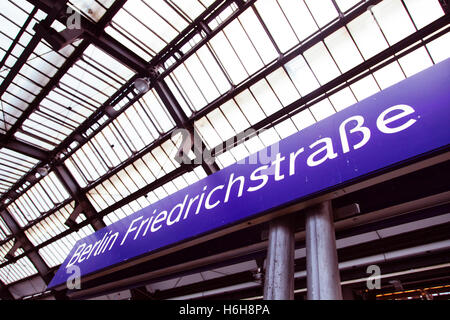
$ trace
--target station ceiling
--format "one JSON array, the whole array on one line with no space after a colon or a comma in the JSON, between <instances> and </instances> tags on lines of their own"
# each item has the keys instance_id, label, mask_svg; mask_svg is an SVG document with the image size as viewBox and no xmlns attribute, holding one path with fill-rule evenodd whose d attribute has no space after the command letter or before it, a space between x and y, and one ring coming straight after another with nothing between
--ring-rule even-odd
<instances>
[{"instance_id":1,"label":"station ceiling","mask_svg":"<svg viewBox=\"0 0 450 320\"><path fill-rule=\"evenodd\" d=\"M53 272L63 261L76 241L274 143L449 57L450 39L446 1L430 0L216 0L73 0L67 1L29 0L4 0L0 8L0 287L7 287L36 275L49 282ZM191 159L206 150L214 155L214 162L181 164L175 159L184 139L178 128L196 132L202 140L200 146L185 155Z\"/></svg>"}]
</instances>

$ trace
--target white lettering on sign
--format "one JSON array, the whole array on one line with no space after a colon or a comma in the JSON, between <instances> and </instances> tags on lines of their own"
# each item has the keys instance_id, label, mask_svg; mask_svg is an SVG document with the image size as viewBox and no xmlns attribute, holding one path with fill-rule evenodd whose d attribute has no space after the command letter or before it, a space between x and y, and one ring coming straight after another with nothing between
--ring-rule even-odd
<instances>
[{"instance_id":1,"label":"white lettering on sign","mask_svg":"<svg viewBox=\"0 0 450 320\"><path fill-rule=\"evenodd\" d=\"M201 214L233 199L240 198L247 192L257 192L266 186L271 179L276 182L295 176L297 163L302 160L310 167L317 167L326 162L339 157L338 148L335 148L336 142L329 137L320 137L309 145L300 147L297 151L284 155L278 152L270 164L265 164L255 169L249 177L241 176L231 173L226 183L214 187L204 186L200 194L191 196L187 194L182 201L169 210L154 211L150 217L140 216L131 221L123 237L118 232L105 234L102 239L92 244L81 243L75 250L65 268L69 267L110 251L117 242L122 246L141 237L146 237L164 228L168 228L187 219L191 216ZM365 123L364 116L356 115L343 120L338 128L339 132L340 145L344 154L361 150L370 143L373 134ZM418 121L411 116L416 112L413 108L407 105L396 105L385 110L379 115L372 127L384 134L394 134L408 129ZM349 136L354 138L351 146ZM120 238L120 242L116 240Z\"/></svg>"}]
</instances>

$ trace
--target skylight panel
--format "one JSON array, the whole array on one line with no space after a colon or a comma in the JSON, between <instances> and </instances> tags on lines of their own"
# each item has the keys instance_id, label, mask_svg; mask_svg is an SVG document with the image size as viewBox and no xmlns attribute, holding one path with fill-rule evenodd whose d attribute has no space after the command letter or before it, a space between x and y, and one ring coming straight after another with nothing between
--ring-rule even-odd
<instances>
[{"instance_id":1,"label":"skylight panel","mask_svg":"<svg viewBox=\"0 0 450 320\"><path fill-rule=\"evenodd\" d=\"M239 58L239 59L246 71L249 75L253 74L264 66L264 63L255 48L253 44L241 25L239 20L235 20L225 27L224 32L231 45Z\"/></svg>"},{"instance_id":2,"label":"skylight panel","mask_svg":"<svg viewBox=\"0 0 450 320\"><path fill-rule=\"evenodd\" d=\"M114 38L146 61L150 61L155 54L152 48L146 47L142 44L138 43L138 39L131 35L126 34L125 29L119 24L114 24L114 20L105 30L108 34ZM125 27L126 29L126 24Z\"/></svg>"},{"instance_id":3,"label":"skylight panel","mask_svg":"<svg viewBox=\"0 0 450 320\"><path fill-rule=\"evenodd\" d=\"M239 22L242 26L250 40L252 45L254 46L259 56L262 60L265 65L269 63L278 57L277 52L271 41L257 17L253 8L249 8L241 14L238 18Z\"/></svg>"},{"instance_id":4,"label":"skylight panel","mask_svg":"<svg viewBox=\"0 0 450 320\"><path fill-rule=\"evenodd\" d=\"M194 54L185 64L187 67L191 76L196 79L194 81L203 99L208 103L214 100L220 93L215 86L211 76L204 67L196 55ZM198 109L200 108L201 104L194 104L195 108Z\"/></svg>"},{"instance_id":5,"label":"skylight panel","mask_svg":"<svg viewBox=\"0 0 450 320\"><path fill-rule=\"evenodd\" d=\"M229 100L229 101L223 104L220 108L230 124L233 128L235 132L241 132L248 128L250 124L245 116L237 104L234 100Z\"/></svg>"},{"instance_id":6,"label":"skylight panel","mask_svg":"<svg viewBox=\"0 0 450 320\"><path fill-rule=\"evenodd\" d=\"M1 181L0 186L0 193L3 193L9 190L12 185L19 180L35 166L39 161L35 159L5 148L0 148L0 177Z\"/></svg>"},{"instance_id":7,"label":"skylight panel","mask_svg":"<svg viewBox=\"0 0 450 320\"><path fill-rule=\"evenodd\" d=\"M447 33L440 37L432 41L426 45L427 48L429 52L435 63L441 62L450 57L450 33L447 32Z\"/></svg>"},{"instance_id":8,"label":"skylight panel","mask_svg":"<svg viewBox=\"0 0 450 320\"><path fill-rule=\"evenodd\" d=\"M403 5L401 0L384 0L377 5L372 8L372 10L376 18L379 25L388 41L390 45L394 44L400 40L413 33L415 30L412 22L408 15L408 14Z\"/></svg>"},{"instance_id":9,"label":"skylight panel","mask_svg":"<svg viewBox=\"0 0 450 320\"><path fill-rule=\"evenodd\" d=\"M314 118L318 121L322 120L336 113L331 103L328 99L324 99L308 108L310 109L310 110L314 116Z\"/></svg>"},{"instance_id":10,"label":"skylight panel","mask_svg":"<svg viewBox=\"0 0 450 320\"><path fill-rule=\"evenodd\" d=\"M227 119L222 112L220 108L218 108L208 114L207 117L213 128L219 128L221 129L217 130L217 134L219 135L221 140L224 141L228 139L233 137L237 132L234 131ZM212 145L213 148L217 145Z\"/></svg>"},{"instance_id":11,"label":"skylight panel","mask_svg":"<svg viewBox=\"0 0 450 320\"><path fill-rule=\"evenodd\" d=\"M338 17L338 13L331 0L304 0L307 5L319 27L321 28L323 27Z\"/></svg>"},{"instance_id":12,"label":"skylight panel","mask_svg":"<svg viewBox=\"0 0 450 320\"><path fill-rule=\"evenodd\" d=\"M356 103L357 103L357 101L353 93L349 87L347 87L335 93L329 97L330 101L335 109L338 111L340 111Z\"/></svg>"},{"instance_id":13,"label":"skylight panel","mask_svg":"<svg viewBox=\"0 0 450 320\"><path fill-rule=\"evenodd\" d=\"M388 47L388 44L383 36L381 31L373 17L370 12L366 12L354 20L350 22L347 26L359 49L365 59L368 59L380 52Z\"/></svg>"},{"instance_id":14,"label":"skylight panel","mask_svg":"<svg viewBox=\"0 0 450 320\"><path fill-rule=\"evenodd\" d=\"M0 30L5 33L11 38L14 39L20 30L20 26L24 24L28 16L27 12L22 11L19 6L13 3L8 1L4 1L2 5L2 13L0 16L0 26L1 26Z\"/></svg>"},{"instance_id":15,"label":"skylight panel","mask_svg":"<svg viewBox=\"0 0 450 320\"><path fill-rule=\"evenodd\" d=\"M69 198L69 195L53 172L51 172L36 184L11 204L7 208L22 228L27 224L53 208L58 204Z\"/></svg>"},{"instance_id":16,"label":"skylight panel","mask_svg":"<svg viewBox=\"0 0 450 320\"><path fill-rule=\"evenodd\" d=\"M26 142L36 147L48 150L53 150L55 146L55 144L53 144L48 141L43 140L39 138L39 139L29 134L25 134L19 131L15 133L15 136L18 140Z\"/></svg>"},{"instance_id":17,"label":"skylight panel","mask_svg":"<svg viewBox=\"0 0 450 320\"><path fill-rule=\"evenodd\" d=\"M356 0L336 0L336 2L341 11L344 12L350 9L357 4L364 1Z\"/></svg>"},{"instance_id":18,"label":"skylight panel","mask_svg":"<svg viewBox=\"0 0 450 320\"><path fill-rule=\"evenodd\" d=\"M282 52L286 52L298 43L299 41L291 27L282 10L275 0L260 0L256 2L256 7L263 20L273 37L279 48Z\"/></svg>"},{"instance_id":19,"label":"skylight panel","mask_svg":"<svg viewBox=\"0 0 450 320\"><path fill-rule=\"evenodd\" d=\"M7 237L11 235L11 232L6 224L2 218L0 216L0 241L2 241L6 239Z\"/></svg>"},{"instance_id":20,"label":"skylight panel","mask_svg":"<svg viewBox=\"0 0 450 320\"><path fill-rule=\"evenodd\" d=\"M127 1L123 7L114 17L111 24L106 28L106 32L144 59L148 61L163 49L174 39L197 17L208 8L201 2L196 0L183 1L141 0L135 0L133 1Z\"/></svg>"},{"instance_id":21,"label":"skylight panel","mask_svg":"<svg viewBox=\"0 0 450 320\"><path fill-rule=\"evenodd\" d=\"M217 61L213 56L208 46L205 45L171 73L168 84L172 87L174 92L178 95L178 99L188 114L192 114L190 110L201 110L206 104L211 102L222 94L229 90L230 84Z\"/></svg>"},{"instance_id":22,"label":"skylight panel","mask_svg":"<svg viewBox=\"0 0 450 320\"><path fill-rule=\"evenodd\" d=\"M223 32L220 32L214 37L209 42L215 54L220 60L231 79L234 84L237 84L244 80L249 76L245 69L236 52Z\"/></svg>"},{"instance_id":23,"label":"skylight panel","mask_svg":"<svg viewBox=\"0 0 450 320\"><path fill-rule=\"evenodd\" d=\"M257 101L259 105L264 112L266 116L270 115L283 108L278 98L272 89L269 85L266 79L263 79L258 82L250 87L250 90Z\"/></svg>"},{"instance_id":24,"label":"skylight panel","mask_svg":"<svg viewBox=\"0 0 450 320\"><path fill-rule=\"evenodd\" d=\"M12 247L14 245L14 241L12 240L1 246L0 245L0 280L5 284L10 284L33 275L39 273L34 266L28 258L29 257L23 257L19 259L14 263L10 263L2 267L1 265L7 262L7 261L4 257ZM24 253L23 249L19 248L15 253L15 256L17 256Z\"/></svg>"},{"instance_id":25,"label":"skylight panel","mask_svg":"<svg viewBox=\"0 0 450 320\"><path fill-rule=\"evenodd\" d=\"M240 144L238 145L230 150L230 151L235 159L237 160L235 161L240 161L249 156L250 154L250 153L244 144Z\"/></svg>"},{"instance_id":26,"label":"skylight panel","mask_svg":"<svg viewBox=\"0 0 450 320\"><path fill-rule=\"evenodd\" d=\"M218 133L213 126L212 126L210 121L205 117L202 118L195 122L195 126L208 148L213 148L217 145L221 143L223 141Z\"/></svg>"},{"instance_id":27,"label":"skylight panel","mask_svg":"<svg viewBox=\"0 0 450 320\"><path fill-rule=\"evenodd\" d=\"M331 54L333 58L337 64L341 72L345 72L351 69L364 61L355 44L351 38L346 28L340 28L340 29L325 39L325 43Z\"/></svg>"},{"instance_id":28,"label":"skylight panel","mask_svg":"<svg viewBox=\"0 0 450 320\"><path fill-rule=\"evenodd\" d=\"M186 17L190 20L192 21L196 18L206 9L206 4L207 6L208 2L204 1L205 3L202 2L197 0L171 0L167 1L170 2L173 6L175 8ZM209 5L213 2L209 1Z\"/></svg>"},{"instance_id":29,"label":"skylight panel","mask_svg":"<svg viewBox=\"0 0 450 320\"><path fill-rule=\"evenodd\" d=\"M255 98L249 90L245 90L234 98L235 102L239 105L240 109L245 116L248 121L251 125L255 124L265 118L266 116Z\"/></svg>"},{"instance_id":30,"label":"skylight panel","mask_svg":"<svg viewBox=\"0 0 450 320\"><path fill-rule=\"evenodd\" d=\"M186 67L184 63L174 70L173 75L176 80L176 82L180 84L192 109L199 110L205 106L208 102L205 97L200 88L194 79L193 76ZM198 72L199 74L199 70L193 70ZM203 72L204 70L199 69ZM211 91L210 89L206 92Z\"/></svg>"},{"instance_id":31,"label":"skylight panel","mask_svg":"<svg viewBox=\"0 0 450 320\"><path fill-rule=\"evenodd\" d=\"M217 61L209 49L207 45L200 48L196 53L198 59L205 71L211 79L214 84L214 86L219 93L222 94L228 91L231 86L224 73L220 67Z\"/></svg>"},{"instance_id":32,"label":"skylight panel","mask_svg":"<svg viewBox=\"0 0 450 320\"><path fill-rule=\"evenodd\" d=\"M154 119L153 122L157 128L159 132L167 132L172 129L175 125L174 120L170 116L164 105L155 91L151 89L142 99L142 106L147 113L149 118Z\"/></svg>"},{"instance_id":33,"label":"skylight panel","mask_svg":"<svg viewBox=\"0 0 450 320\"><path fill-rule=\"evenodd\" d=\"M253 154L263 149L264 147L264 145L261 140L258 136L253 136L252 138L248 139L246 139L243 143L248 151L249 154Z\"/></svg>"},{"instance_id":34,"label":"skylight panel","mask_svg":"<svg viewBox=\"0 0 450 320\"><path fill-rule=\"evenodd\" d=\"M293 134L297 132L298 132L298 130L293 121L291 120L293 119L288 119L274 126L275 129L282 139L284 139Z\"/></svg>"},{"instance_id":35,"label":"skylight panel","mask_svg":"<svg viewBox=\"0 0 450 320\"><path fill-rule=\"evenodd\" d=\"M304 56L308 64L313 72L315 76L322 85L328 82L341 74L336 64L333 60L323 42L320 42L311 48L304 52Z\"/></svg>"},{"instance_id":36,"label":"skylight panel","mask_svg":"<svg viewBox=\"0 0 450 320\"><path fill-rule=\"evenodd\" d=\"M73 211L74 209L74 201L58 210L54 213L48 216L44 219L31 227L29 229L25 230L25 234L32 244L36 246L58 235L68 229L65 223Z\"/></svg>"},{"instance_id":37,"label":"skylight panel","mask_svg":"<svg viewBox=\"0 0 450 320\"><path fill-rule=\"evenodd\" d=\"M390 64L375 72L374 71L374 76L377 82L380 86L382 90L383 90L405 79L405 77L401 68L400 67L398 62L395 62Z\"/></svg>"},{"instance_id":38,"label":"skylight panel","mask_svg":"<svg viewBox=\"0 0 450 320\"><path fill-rule=\"evenodd\" d=\"M272 127L273 128L269 128L260 132L258 136L263 143L265 147L269 146L278 142L282 139L281 138L280 136L274 128Z\"/></svg>"},{"instance_id":39,"label":"skylight panel","mask_svg":"<svg viewBox=\"0 0 450 320\"><path fill-rule=\"evenodd\" d=\"M418 49L399 59L399 62L407 76L409 77L415 74L432 66L433 64L428 54L425 49L422 47Z\"/></svg>"},{"instance_id":40,"label":"skylight panel","mask_svg":"<svg viewBox=\"0 0 450 320\"><path fill-rule=\"evenodd\" d=\"M444 15L442 8L438 0L403 0L406 6L408 11L412 18L417 28L420 29L442 16Z\"/></svg>"},{"instance_id":41,"label":"skylight panel","mask_svg":"<svg viewBox=\"0 0 450 320\"><path fill-rule=\"evenodd\" d=\"M188 26L188 22L182 17L174 11L173 7L170 6L170 4L163 0L144 0L144 3L149 6L155 11L164 19L174 28L179 32L180 32Z\"/></svg>"},{"instance_id":42,"label":"skylight panel","mask_svg":"<svg viewBox=\"0 0 450 320\"><path fill-rule=\"evenodd\" d=\"M173 128L174 124L167 113L161 102L157 99L155 91L150 91L143 97L125 111L93 137L70 157L66 161L67 167L73 174L80 186L84 187L106 174L109 170L117 166L128 159L134 153L140 151L160 137L161 133L166 132Z\"/></svg>"},{"instance_id":43,"label":"skylight panel","mask_svg":"<svg viewBox=\"0 0 450 320\"><path fill-rule=\"evenodd\" d=\"M266 78L270 86L274 91L278 99L279 99L283 106L287 106L300 98L300 95L297 89L294 85L290 79L284 68L280 68L268 75Z\"/></svg>"},{"instance_id":44,"label":"skylight panel","mask_svg":"<svg viewBox=\"0 0 450 320\"><path fill-rule=\"evenodd\" d=\"M301 130L314 124L316 121L314 117L309 109L306 109L296 114L291 118L294 123L299 130Z\"/></svg>"},{"instance_id":45,"label":"skylight panel","mask_svg":"<svg viewBox=\"0 0 450 320\"><path fill-rule=\"evenodd\" d=\"M314 33L319 29L312 15L310 10L307 6L303 0L278 0L278 2L288 20L290 25L296 34L298 39L302 41L310 36Z\"/></svg>"},{"instance_id":46,"label":"skylight panel","mask_svg":"<svg viewBox=\"0 0 450 320\"><path fill-rule=\"evenodd\" d=\"M302 96L303 96L318 88L319 84L316 78L305 60L303 56L299 55L299 56L295 58L286 64L285 67L291 79Z\"/></svg>"},{"instance_id":47,"label":"skylight panel","mask_svg":"<svg viewBox=\"0 0 450 320\"><path fill-rule=\"evenodd\" d=\"M177 147L170 139L159 147L154 148L152 151L130 165L126 168L121 170L113 176L89 191L87 195L96 210L101 211L118 201L138 190L142 187L142 179L148 184L174 170L179 164L173 160L173 153L177 151Z\"/></svg>"},{"instance_id":48,"label":"skylight panel","mask_svg":"<svg viewBox=\"0 0 450 320\"><path fill-rule=\"evenodd\" d=\"M351 85L352 90L359 101L371 96L376 93L380 91L380 89L374 79L373 75L370 75L366 77Z\"/></svg>"}]
</instances>

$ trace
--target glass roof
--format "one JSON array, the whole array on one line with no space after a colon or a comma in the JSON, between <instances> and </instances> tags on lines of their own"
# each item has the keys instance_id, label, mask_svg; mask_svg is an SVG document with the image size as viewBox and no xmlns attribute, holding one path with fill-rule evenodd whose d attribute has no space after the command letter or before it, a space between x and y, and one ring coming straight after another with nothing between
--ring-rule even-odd
<instances>
[{"instance_id":1,"label":"glass roof","mask_svg":"<svg viewBox=\"0 0 450 320\"><path fill-rule=\"evenodd\" d=\"M41 179L32 187L16 200L9 205L7 209L15 219L21 227L25 227L28 223L33 221L52 209L57 205L69 198L69 194L65 189L54 173L50 172L48 175Z\"/></svg>"},{"instance_id":2,"label":"glass roof","mask_svg":"<svg viewBox=\"0 0 450 320\"><path fill-rule=\"evenodd\" d=\"M85 51L81 57L61 79L58 86L50 92L40 104L38 109L29 116L22 126L20 134L16 135L17 138L44 149L50 150L58 145L82 123L128 80L133 76L134 72L91 44Z\"/></svg>"},{"instance_id":3,"label":"glass roof","mask_svg":"<svg viewBox=\"0 0 450 320\"><path fill-rule=\"evenodd\" d=\"M12 240L0 246L0 277L1 281L5 284L9 284L25 278L29 277L38 273L36 269L28 257L23 257L12 263L10 263L2 267L3 264L7 261L4 257L14 245L14 241ZM24 253L23 249L19 248L15 253L14 256L18 256Z\"/></svg>"},{"instance_id":4,"label":"glass roof","mask_svg":"<svg viewBox=\"0 0 450 320\"><path fill-rule=\"evenodd\" d=\"M53 51L51 47L44 41L40 40L25 63L20 68L19 72L5 90L0 99L1 110L0 125L0 133L6 133L17 120L55 74L75 49L76 43L68 46L57 52ZM9 0L2 3L2 14L0 14L1 23L0 30L0 55L2 58L0 65L0 78L2 82L6 79L10 72L29 44L35 34L33 27L39 22L45 19L47 15L39 10L34 10L24 1L17 2ZM56 21L52 25L55 29L60 30L64 28L62 24ZM27 20L29 14L31 19ZM13 43L16 39L17 43Z\"/></svg>"},{"instance_id":5,"label":"glass roof","mask_svg":"<svg viewBox=\"0 0 450 320\"><path fill-rule=\"evenodd\" d=\"M39 161L35 159L30 157L6 148L0 148L0 194L6 193L11 187L15 183L20 179L34 167Z\"/></svg>"},{"instance_id":6,"label":"glass roof","mask_svg":"<svg viewBox=\"0 0 450 320\"><path fill-rule=\"evenodd\" d=\"M106 29L107 33L129 48L144 59L148 61L159 52L175 38L185 28L211 5L215 1L209 0L136 0L132 1L127 1L123 8L119 11L110 24Z\"/></svg>"},{"instance_id":7,"label":"glass roof","mask_svg":"<svg viewBox=\"0 0 450 320\"><path fill-rule=\"evenodd\" d=\"M49 268L59 266L77 240L95 232L91 223L76 231L65 224L77 204L51 166L54 162L67 168L79 193L85 195L98 217L109 225L205 177L207 173L201 165L191 169L180 166L174 157L182 142L180 135L170 135L177 127L172 108L177 108L198 131L206 147L216 151L216 164L222 168L342 110L353 104L449 57L450 39L447 26L393 53L396 44L445 15L438 0L384 0L343 23L355 11L367 5L370 1L344 0L245 0L240 7L234 2L220 8L223 1L203 0L131 0L111 15L104 15L114 7L114 0L69 0L67 5L95 24L103 17L111 17L103 31L124 46L124 52L102 49L89 42L78 54L76 49L90 40L77 40L56 53L45 40L40 39L23 65L15 65L35 37L34 25L48 15L24 0L4 0L0 5L0 103L0 134L47 153L53 162L31 158L12 148L0 146L0 204L14 220ZM0 282L8 285L37 274L33 261L25 255L14 263L3 258L14 245L15 236L0 217ZM159 80L166 83L175 101L170 107L153 85L144 95L132 88L134 79L142 76L124 63L127 51L142 59L141 63L150 66L154 58L158 59ZM259 134L224 150L223 143L250 128L257 128ZM56 78L63 65L70 62L70 66L51 88L46 87L49 81ZM384 52L390 53L379 63L364 67L371 59ZM51 26L60 32L66 26L55 20ZM36 174L38 168L49 168L48 174ZM83 212L75 222L80 223L87 219ZM48 93L40 100L39 95L45 87ZM344 77L353 70L359 70L353 77ZM20 247L13 255L21 255L24 251ZM183 44L171 51L174 42ZM19 70L11 79L10 70ZM24 185L16 183L25 177Z\"/></svg>"}]
</instances>

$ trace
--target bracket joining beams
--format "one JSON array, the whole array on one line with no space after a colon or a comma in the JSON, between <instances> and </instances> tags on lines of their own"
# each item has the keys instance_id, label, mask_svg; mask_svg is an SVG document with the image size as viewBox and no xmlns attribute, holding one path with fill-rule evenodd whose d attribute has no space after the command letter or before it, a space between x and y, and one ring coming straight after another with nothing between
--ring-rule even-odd
<instances>
[{"instance_id":1,"label":"bracket joining beams","mask_svg":"<svg viewBox=\"0 0 450 320\"><path fill-rule=\"evenodd\" d=\"M185 129L189 134L184 136L182 144L177 154L176 160L179 161L188 157L184 152L191 148L199 161L200 160L203 168L208 175L209 175L220 170L216 163L211 159L203 159L205 148L203 141L194 141L199 140L195 131L194 125L189 120L168 86L164 80L154 81L154 87L171 116L174 120L178 128Z\"/></svg>"},{"instance_id":2,"label":"bracket joining beams","mask_svg":"<svg viewBox=\"0 0 450 320\"><path fill-rule=\"evenodd\" d=\"M69 192L71 196L78 204L67 222L69 225L74 226L75 222L73 221L76 219L75 215L78 216L82 211L91 222L92 227L97 231L107 226L106 225L101 218L97 217L97 213L95 209L89 201L85 194L82 191L80 187L70 172L64 164L60 164L55 167L55 173Z\"/></svg>"},{"instance_id":3,"label":"bracket joining beams","mask_svg":"<svg viewBox=\"0 0 450 320\"><path fill-rule=\"evenodd\" d=\"M22 242L18 239L16 239L14 244L5 256L5 260L6 259L10 261L14 259L14 253L22 246Z\"/></svg>"},{"instance_id":4,"label":"bracket joining beams","mask_svg":"<svg viewBox=\"0 0 450 320\"><path fill-rule=\"evenodd\" d=\"M86 39L101 49L137 72L142 74L146 74L148 65L147 62L132 51L127 48L115 39L104 32L104 27L108 23L99 23L95 24L83 16L81 14L80 19L80 28L66 28L59 33L48 25L37 24L37 29L43 33L45 40L49 42L53 49L57 51L76 40L82 38ZM45 11L48 12L51 6L47 0L31 0L31 2ZM61 23L66 24L67 17L62 12L58 19ZM116 5L116 12L122 6ZM104 20L109 22L109 18Z\"/></svg>"},{"instance_id":5,"label":"bracket joining beams","mask_svg":"<svg viewBox=\"0 0 450 320\"><path fill-rule=\"evenodd\" d=\"M13 251L16 251L20 246L26 251L30 251L27 255L30 260L37 270L39 274L47 284L50 282L52 276L50 271L50 269L42 258L36 251L32 250L34 246L26 236L23 231L7 210L1 210L0 215L8 227L11 231L16 240L16 242L13 248L17 245L19 246ZM10 251L11 255L9 261L14 261L13 252Z\"/></svg>"},{"instance_id":6,"label":"bracket joining beams","mask_svg":"<svg viewBox=\"0 0 450 320\"><path fill-rule=\"evenodd\" d=\"M85 209L85 205L86 204L82 203L76 206L71 214L65 223L66 227L67 225L68 227L76 230L78 227L76 221L76 220L81 213L87 209Z\"/></svg>"}]
</instances>

